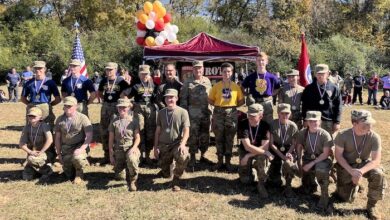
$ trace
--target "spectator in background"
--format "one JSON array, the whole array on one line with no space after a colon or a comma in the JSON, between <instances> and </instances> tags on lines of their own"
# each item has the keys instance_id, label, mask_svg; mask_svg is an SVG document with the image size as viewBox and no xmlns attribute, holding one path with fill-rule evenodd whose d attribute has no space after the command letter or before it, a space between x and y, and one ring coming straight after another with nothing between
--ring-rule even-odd
<instances>
[{"instance_id":1,"label":"spectator in background","mask_svg":"<svg viewBox=\"0 0 390 220\"><path fill-rule=\"evenodd\" d=\"M63 74L62 75L60 81L62 86L62 84L63 80L67 78L68 76L68 69L65 69Z\"/></svg>"},{"instance_id":2,"label":"spectator in background","mask_svg":"<svg viewBox=\"0 0 390 220\"><path fill-rule=\"evenodd\" d=\"M333 71L329 77L329 81L336 85L341 91L341 85L343 85L343 80L341 76L339 75L338 71Z\"/></svg>"},{"instance_id":3,"label":"spectator in background","mask_svg":"<svg viewBox=\"0 0 390 220\"><path fill-rule=\"evenodd\" d=\"M352 93L353 83L353 79L350 73L346 73L346 77L344 78L344 82L345 88L349 95L350 94Z\"/></svg>"},{"instance_id":4,"label":"spectator in background","mask_svg":"<svg viewBox=\"0 0 390 220\"><path fill-rule=\"evenodd\" d=\"M363 77L362 72L363 71L359 70L358 75L354 76L353 79L353 93L352 104L356 104L354 103L357 101L357 97L359 98L359 102L362 106L363 104L362 93L363 87L366 82L366 80L364 76Z\"/></svg>"},{"instance_id":5,"label":"spectator in background","mask_svg":"<svg viewBox=\"0 0 390 220\"><path fill-rule=\"evenodd\" d=\"M157 70L154 70L152 78L153 78L153 83L157 86L159 86L161 83L162 82L161 73L159 69L155 69Z\"/></svg>"},{"instance_id":6,"label":"spectator in background","mask_svg":"<svg viewBox=\"0 0 390 220\"><path fill-rule=\"evenodd\" d=\"M384 93L384 94L381 98L379 104L380 105L375 108L379 109L383 109L387 110L390 109L390 91L386 90Z\"/></svg>"},{"instance_id":7,"label":"spectator in background","mask_svg":"<svg viewBox=\"0 0 390 220\"><path fill-rule=\"evenodd\" d=\"M131 81L132 79L130 75L128 70L126 68L122 68L124 69L121 69L120 73L120 77L127 83L129 84L127 85L131 85Z\"/></svg>"},{"instance_id":8,"label":"spectator in background","mask_svg":"<svg viewBox=\"0 0 390 220\"><path fill-rule=\"evenodd\" d=\"M17 73L15 68L12 68L10 73L8 73L6 77L6 81L8 89L9 99L10 102L17 102L19 93L18 92L18 86L21 80L21 78L19 74Z\"/></svg>"},{"instance_id":9,"label":"spectator in background","mask_svg":"<svg viewBox=\"0 0 390 220\"><path fill-rule=\"evenodd\" d=\"M343 85L342 89L341 90L342 99L344 107L345 106L351 106L351 97L350 90L348 91L346 87L346 85Z\"/></svg>"},{"instance_id":10,"label":"spectator in background","mask_svg":"<svg viewBox=\"0 0 390 220\"><path fill-rule=\"evenodd\" d=\"M373 105L376 106L377 104L377 94L379 82L379 79L377 73L374 73L370 79L369 79L367 84L368 86L368 97L367 104L370 105L371 105L371 100L373 101Z\"/></svg>"},{"instance_id":11,"label":"spectator in background","mask_svg":"<svg viewBox=\"0 0 390 220\"><path fill-rule=\"evenodd\" d=\"M92 78L93 83L94 85L95 91L98 91L99 85L102 79L102 78L98 72L95 72L93 77ZM98 103L101 103L101 100L99 95L97 95Z\"/></svg>"},{"instance_id":12,"label":"spectator in background","mask_svg":"<svg viewBox=\"0 0 390 220\"><path fill-rule=\"evenodd\" d=\"M273 90L272 98L273 102L273 105L277 105L276 104L278 93L279 90L275 90L273 87L272 91ZM283 84L282 80L280 76L280 72L276 72L275 75L277 79L277 83L280 85L284 85Z\"/></svg>"},{"instance_id":13,"label":"spectator in background","mask_svg":"<svg viewBox=\"0 0 390 220\"><path fill-rule=\"evenodd\" d=\"M46 78L48 80L52 80L52 77L53 75L50 69L47 69Z\"/></svg>"},{"instance_id":14,"label":"spectator in background","mask_svg":"<svg viewBox=\"0 0 390 220\"><path fill-rule=\"evenodd\" d=\"M31 68L32 67L28 66L26 67L26 71L22 73L21 77L22 79L22 86L24 86L27 81L33 78L33 71L32 73Z\"/></svg>"},{"instance_id":15,"label":"spectator in background","mask_svg":"<svg viewBox=\"0 0 390 220\"><path fill-rule=\"evenodd\" d=\"M380 81L383 85L383 92L387 91L385 90L390 91L390 72L388 72L387 75L386 75L380 79Z\"/></svg>"}]
</instances>

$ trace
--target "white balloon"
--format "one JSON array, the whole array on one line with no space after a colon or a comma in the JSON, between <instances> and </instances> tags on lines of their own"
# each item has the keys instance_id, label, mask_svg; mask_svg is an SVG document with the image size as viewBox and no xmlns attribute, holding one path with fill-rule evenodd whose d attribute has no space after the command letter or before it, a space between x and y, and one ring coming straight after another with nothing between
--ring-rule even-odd
<instances>
[{"instance_id":1,"label":"white balloon","mask_svg":"<svg viewBox=\"0 0 390 220\"><path fill-rule=\"evenodd\" d=\"M152 10L149 14L149 18L154 20L156 17L156 13L153 11Z\"/></svg>"},{"instance_id":2,"label":"white balloon","mask_svg":"<svg viewBox=\"0 0 390 220\"><path fill-rule=\"evenodd\" d=\"M167 39L168 35L169 34L165 31L161 31L159 35L159 36L163 37L164 40Z\"/></svg>"},{"instance_id":3,"label":"white balloon","mask_svg":"<svg viewBox=\"0 0 390 220\"><path fill-rule=\"evenodd\" d=\"M161 36L157 36L155 39L155 42L157 46L160 46L164 44L165 39Z\"/></svg>"},{"instance_id":4,"label":"white balloon","mask_svg":"<svg viewBox=\"0 0 390 220\"><path fill-rule=\"evenodd\" d=\"M171 25L172 32L176 34L178 33L179 29L177 25Z\"/></svg>"},{"instance_id":5,"label":"white balloon","mask_svg":"<svg viewBox=\"0 0 390 220\"><path fill-rule=\"evenodd\" d=\"M137 17L135 17L135 23L139 23L137 22L139 21Z\"/></svg>"},{"instance_id":6,"label":"white balloon","mask_svg":"<svg viewBox=\"0 0 390 220\"><path fill-rule=\"evenodd\" d=\"M152 30L155 26L155 22L153 20L149 19L150 20L147 20L146 24L145 24L148 29Z\"/></svg>"},{"instance_id":7,"label":"white balloon","mask_svg":"<svg viewBox=\"0 0 390 220\"><path fill-rule=\"evenodd\" d=\"M145 37L146 33L146 31L138 30L137 31L137 35L135 36L140 37Z\"/></svg>"},{"instance_id":8,"label":"white balloon","mask_svg":"<svg viewBox=\"0 0 390 220\"><path fill-rule=\"evenodd\" d=\"M167 38L169 42L172 42L176 40L177 38L176 34L171 32L172 33L168 33L168 37Z\"/></svg>"},{"instance_id":9,"label":"white balloon","mask_svg":"<svg viewBox=\"0 0 390 220\"><path fill-rule=\"evenodd\" d=\"M166 25L164 29L167 33L171 33L172 31L172 25L168 24L169 25Z\"/></svg>"}]
</instances>

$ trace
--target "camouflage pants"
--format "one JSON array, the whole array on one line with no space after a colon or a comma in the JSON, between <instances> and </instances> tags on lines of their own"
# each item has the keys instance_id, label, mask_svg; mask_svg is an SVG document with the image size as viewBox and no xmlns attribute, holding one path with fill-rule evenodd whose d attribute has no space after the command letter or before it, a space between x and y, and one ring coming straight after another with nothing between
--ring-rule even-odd
<instances>
[{"instance_id":1,"label":"camouflage pants","mask_svg":"<svg viewBox=\"0 0 390 220\"><path fill-rule=\"evenodd\" d=\"M27 105L26 110L26 123L28 123L27 114L28 110L33 107L38 107L41 109L42 113L42 117L43 121L49 124L51 129L55 128L54 127L55 116L53 112L53 107L47 103L37 104L35 104L31 103Z\"/></svg>"},{"instance_id":2,"label":"camouflage pants","mask_svg":"<svg viewBox=\"0 0 390 220\"><path fill-rule=\"evenodd\" d=\"M368 179L368 192L367 194L368 200L378 201L383 199L384 194L387 183L385 178L384 173L382 168L377 168L369 171L362 176ZM352 177L343 167L336 163L337 175L337 188L336 193L345 201L351 202L354 200L355 194L357 191L356 189L357 185L352 184ZM370 161L364 161L360 164L352 164L351 167L358 169L366 165Z\"/></svg>"},{"instance_id":3,"label":"camouflage pants","mask_svg":"<svg viewBox=\"0 0 390 220\"><path fill-rule=\"evenodd\" d=\"M140 155L140 153L133 154L129 155L128 150L126 152L123 148L121 149L115 149L114 147L114 157L115 161L114 168L115 173L118 174L122 172L127 168L130 177L134 177L138 175L139 171Z\"/></svg>"},{"instance_id":4,"label":"camouflage pants","mask_svg":"<svg viewBox=\"0 0 390 220\"><path fill-rule=\"evenodd\" d=\"M201 108L189 107L189 111L188 111L190 119L190 136L188 142L190 153L197 153L200 149L201 153L205 153L206 152L208 148L210 143L209 138L210 140L210 115L207 111L209 110L202 110Z\"/></svg>"},{"instance_id":5,"label":"camouflage pants","mask_svg":"<svg viewBox=\"0 0 390 220\"><path fill-rule=\"evenodd\" d=\"M77 147L66 145L62 145L61 152L63 164L63 170L66 175L70 179L74 177L75 173L79 172L83 172L83 170L88 164L87 158L87 154L85 153L80 154L76 156L73 154Z\"/></svg>"},{"instance_id":6,"label":"camouflage pants","mask_svg":"<svg viewBox=\"0 0 390 220\"><path fill-rule=\"evenodd\" d=\"M258 103L262 105L264 109L263 114L263 120L264 120L268 123L270 124L273 120L273 106L272 99L267 100L269 101L261 101L263 102L256 101L256 103Z\"/></svg>"},{"instance_id":7,"label":"camouflage pants","mask_svg":"<svg viewBox=\"0 0 390 220\"><path fill-rule=\"evenodd\" d=\"M332 160L330 159L326 159L322 161L315 164L313 168L307 172L303 172L302 177L302 186L307 189L312 189L317 187L315 180L316 178L322 190L324 188L328 188L329 182L329 175L332 165ZM304 158L302 164L302 166L304 166L314 160L310 160Z\"/></svg>"},{"instance_id":8,"label":"camouflage pants","mask_svg":"<svg viewBox=\"0 0 390 220\"><path fill-rule=\"evenodd\" d=\"M166 176L170 176L170 167L174 160L175 162L175 167L173 171L174 176L178 177L182 177L181 176L186 168L189 160L189 154L181 154L178 148L179 147L179 143L173 143L175 144L165 145L159 146L160 151L159 158L159 166L161 167L163 175Z\"/></svg>"},{"instance_id":9,"label":"camouflage pants","mask_svg":"<svg viewBox=\"0 0 390 220\"><path fill-rule=\"evenodd\" d=\"M141 143L141 152L145 152L146 156L148 157L150 153L153 148L154 142L154 136L156 128L156 124L157 112L155 105L154 105L150 103L146 105L144 105L136 104L134 108L134 113L139 122L140 131Z\"/></svg>"},{"instance_id":10,"label":"camouflage pants","mask_svg":"<svg viewBox=\"0 0 390 220\"><path fill-rule=\"evenodd\" d=\"M239 177L241 182L245 184L249 184L254 182L255 178L252 172L252 168L254 168L255 169L257 174L257 178L259 182L264 182L267 178L268 162L268 158L264 155L259 155L249 159L247 164L242 166L240 162L240 164L238 174L239 172ZM243 151L240 155L240 161L246 155Z\"/></svg>"},{"instance_id":11,"label":"camouflage pants","mask_svg":"<svg viewBox=\"0 0 390 220\"><path fill-rule=\"evenodd\" d=\"M78 103L77 107L77 111L87 116L88 118L88 108L87 101L82 102Z\"/></svg>"},{"instance_id":12,"label":"camouflage pants","mask_svg":"<svg viewBox=\"0 0 390 220\"><path fill-rule=\"evenodd\" d=\"M33 179L36 173L39 173L43 175L47 174L51 171L51 167L47 165L47 161L51 158L53 158L54 155L48 152L49 153L44 152L37 156L33 156L29 155L27 158L27 163L23 171L23 179L25 180L29 180Z\"/></svg>"},{"instance_id":13,"label":"camouflage pants","mask_svg":"<svg viewBox=\"0 0 390 220\"><path fill-rule=\"evenodd\" d=\"M235 107L231 108L227 108L215 107L213 114L213 131L215 135L217 154L219 156L232 156L233 143L235 135L237 131L237 111Z\"/></svg>"},{"instance_id":14,"label":"camouflage pants","mask_svg":"<svg viewBox=\"0 0 390 220\"><path fill-rule=\"evenodd\" d=\"M282 177L282 174L286 181L286 186L289 182L290 185L294 176L296 175L298 176L299 171L296 163L293 162L289 160L285 161L284 161L279 157L275 154L275 155L274 159L270 162L270 166L268 170L268 181L272 182L273 183L281 183L281 175Z\"/></svg>"},{"instance_id":15,"label":"camouflage pants","mask_svg":"<svg viewBox=\"0 0 390 220\"><path fill-rule=\"evenodd\" d=\"M335 136L335 134L333 134L333 128L334 122L332 121L328 121L322 120L321 123L321 128L322 128L328 132L332 137L333 140Z\"/></svg>"},{"instance_id":16,"label":"camouflage pants","mask_svg":"<svg viewBox=\"0 0 390 220\"><path fill-rule=\"evenodd\" d=\"M101 132L100 131L102 145L103 147L105 157L108 158L109 154L108 141L109 131L108 133L108 128L116 113L117 113L116 102L114 103L108 103L104 102L101 108L100 128Z\"/></svg>"}]
</instances>

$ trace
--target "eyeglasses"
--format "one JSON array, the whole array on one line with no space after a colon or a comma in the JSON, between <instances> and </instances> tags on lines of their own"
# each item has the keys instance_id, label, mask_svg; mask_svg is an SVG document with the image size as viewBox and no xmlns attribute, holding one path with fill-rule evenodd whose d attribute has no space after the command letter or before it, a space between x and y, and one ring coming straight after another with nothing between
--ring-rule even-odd
<instances>
[{"instance_id":1,"label":"eyeglasses","mask_svg":"<svg viewBox=\"0 0 390 220\"><path fill-rule=\"evenodd\" d=\"M71 105L64 105L64 108L71 108L73 106Z\"/></svg>"}]
</instances>

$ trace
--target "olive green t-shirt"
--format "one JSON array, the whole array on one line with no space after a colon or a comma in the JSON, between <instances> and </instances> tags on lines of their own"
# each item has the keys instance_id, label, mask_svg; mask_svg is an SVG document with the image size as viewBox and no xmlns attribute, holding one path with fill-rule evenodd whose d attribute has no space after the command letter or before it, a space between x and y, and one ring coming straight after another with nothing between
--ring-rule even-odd
<instances>
[{"instance_id":1,"label":"olive green t-shirt","mask_svg":"<svg viewBox=\"0 0 390 220\"><path fill-rule=\"evenodd\" d=\"M283 88L279 93L279 102L281 103L285 103L290 104L293 112L300 112L301 108L301 97L304 89L305 88L299 85L298 85L293 88L292 89L288 83L286 84L284 84ZM295 110L294 111L293 106L295 106Z\"/></svg>"},{"instance_id":2,"label":"olive green t-shirt","mask_svg":"<svg viewBox=\"0 0 390 220\"><path fill-rule=\"evenodd\" d=\"M48 137L53 135L52 134L50 130L50 126L47 124L42 122L36 127L34 127L29 124L24 127L20 139L20 144L22 145L27 144L27 147L31 150L36 150L38 151L42 149Z\"/></svg>"},{"instance_id":3,"label":"olive green t-shirt","mask_svg":"<svg viewBox=\"0 0 390 220\"><path fill-rule=\"evenodd\" d=\"M114 133L114 149L122 149L126 151L132 147L134 142L134 135L136 130L139 129L139 125L138 120L131 116L121 119L120 117L116 117L113 121L109 126L108 131Z\"/></svg>"},{"instance_id":4,"label":"olive green t-shirt","mask_svg":"<svg viewBox=\"0 0 390 220\"><path fill-rule=\"evenodd\" d=\"M331 148L334 144L331 135L325 130L321 128L319 128L317 132L318 132L317 142L315 144L315 138L316 140L317 133L308 133L308 128L303 128L298 132L297 139L297 144L301 144L303 147L303 157L310 159L311 154L313 154L313 152L310 146L309 137L310 134L310 139L314 149L314 153L316 157L323 153L324 148L329 147L327 148Z\"/></svg>"},{"instance_id":5,"label":"olive green t-shirt","mask_svg":"<svg viewBox=\"0 0 390 220\"><path fill-rule=\"evenodd\" d=\"M299 130L298 131L297 125L293 122L289 120L288 120L286 124L284 125L281 124L281 128L279 124L279 119L276 119L271 122L270 126L270 130L273 138L274 145L278 147L282 147L282 140L284 137L284 146L290 146L293 144L293 140L296 136ZM287 134L286 131L286 127L287 129Z\"/></svg>"},{"instance_id":6,"label":"olive green t-shirt","mask_svg":"<svg viewBox=\"0 0 390 220\"><path fill-rule=\"evenodd\" d=\"M92 125L90 121L87 116L81 113L77 112L76 112L74 117L72 119L68 119L66 115L64 114L57 118L55 126L55 131L57 132L61 132L61 144L70 145L70 146L83 144L85 140L87 131L88 132L92 132L93 130Z\"/></svg>"},{"instance_id":7,"label":"olive green t-shirt","mask_svg":"<svg viewBox=\"0 0 390 220\"><path fill-rule=\"evenodd\" d=\"M340 147L344 149L343 153L343 157L346 159L349 164L354 164L359 155L355 147L352 128L348 128L350 129L345 129L339 132L335 139L335 145ZM370 158L371 152L373 152L381 150L381 139L379 135L373 131L366 134L366 137L364 141L365 135L361 136L355 136L358 151L361 152L360 157L362 160L366 160Z\"/></svg>"},{"instance_id":8,"label":"olive green t-shirt","mask_svg":"<svg viewBox=\"0 0 390 220\"><path fill-rule=\"evenodd\" d=\"M159 145L169 144L180 141L182 137L184 128L186 127L190 127L190 122L188 112L184 109L178 106L177 105L173 111L168 110L168 108L164 108L158 112L157 121L157 126L159 126L161 130L159 138Z\"/></svg>"}]
</instances>

